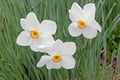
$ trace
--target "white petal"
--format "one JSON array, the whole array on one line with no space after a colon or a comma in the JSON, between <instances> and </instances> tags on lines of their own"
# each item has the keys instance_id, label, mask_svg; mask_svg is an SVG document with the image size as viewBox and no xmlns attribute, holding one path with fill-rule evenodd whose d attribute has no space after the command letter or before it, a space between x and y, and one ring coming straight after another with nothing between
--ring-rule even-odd
<instances>
[{"instance_id":1,"label":"white petal","mask_svg":"<svg viewBox=\"0 0 120 80\"><path fill-rule=\"evenodd\" d=\"M37 19L36 15L32 12L31 12L27 15L26 19L23 19L23 17L20 21L20 23L23 29L27 31L29 31L33 29L37 29L36 28L38 29L39 25L39 21Z\"/></svg>"},{"instance_id":2,"label":"white petal","mask_svg":"<svg viewBox=\"0 0 120 80\"><path fill-rule=\"evenodd\" d=\"M30 45L31 50L36 51L34 52L38 52L38 45L39 47L38 43L35 43L35 42Z\"/></svg>"},{"instance_id":3,"label":"white petal","mask_svg":"<svg viewBox=\"0 0 120 80\"><path fill-rule=\"evenodd\" d=\"M68 28L69 34L74 37L77 37L81 35L81 30L77 25L77 23L71 23Z\"/></svg>"},{"instance_id":4,"label":"white petal","mask_svg":"<svg viewBox=\"0 0 120 80\"><path fill-rule=\"evenodd\" d=\"M53 62L53 60L49 60L49 61L46 65L47 69L60 69L62 66L62 62Z\"/></svg>"},{"instance_id":5,"label":"white petal","mask_svg":"<svg viewBox=\"0 0 120 80\"><path fill-rule=\"evenodd\" d=\"M40 49L39 51L43 52L47 52L48 54L52 56L53 55L56 53L60 53L58 52L60 51L62 46L63 46L63 42L60 40L55 40L57 41L53 42L51 46L45 47Z\"/></svg>"},{"instance_id":6,"label":"white petal","mask_svg":"<svg viewBox=\"0 0 120 80\"><path fill-rule=\"evenodd\" d=\"M63 46L63 42L59 39L57 40L56 40L50 49L51 52L48 53L51 55L56 54L54 53L61 54L59 52L61 51Z\"/></svg>"},{"instance_id":7,"label":"white petal","mask_svg":"<svg viewBox=\"0 0 120 80\"><path fill-rule=\"evenodd\" d=\"M75 67L75 59L71 56L62 56L63 66L63 68L67 69L71 69Z\"/></svg>"},{"instance_id":8,"label":"white petal","mask_svg":"<svg viewBox=\"0 0 120 80\"><path fill-rule=\"evenodd\" d=\"M33 41L33 42L30 46L31 49L36 52L40 51L41 52L45 52L44 49L46 47L52 46L54 42L55 42L53 37L51 36L53 35L45 34L43 35L41 35L38 39Z\"/></svg>"},{"instance_id":9,"label":"white petal","mask_svg":"<svg viewBox=\"0 0 120 80\"><path fill-rule=\"evenodd\" d=\"M83 7L84 12L85 12L88 19L95 19L95 10L96 12L95 4L91 3L87 4Z\"/></svg>"},{"instance_id":10,"label":"white petal","mask_svg":"<svg viewBox=\"0 0 120 80\"><path fill-rule=\"evenodd\" d=\"M37 64L37 67L41 67L45 65L51 58L50 56L45 55L43 56L42 56L40 60Z\"/></svg>"},{"instance_id":11,"label":"white petal","mask_svg":"<svg viewBox=\"0 0 120 80\"><path fill-rule=\"evenodd\" d=\"M21 32L17 38L16 42L18 45L25 46L29 46L31 43L32 42L30 37L29 32L25 31Z\"/></svg>"},{"instance_id":12,"label":"white petal","mask_svg":"<svg viewBox=\"0 0 120 80\"><path fill-rule=\"evenodd\" d=\"M53 45L51 49L51 53L52 51L51 55L54 55L56 53L61 55L61 51L63 50L64 43L59 39L57 39Z\"/></svg>"},{"instance_id":13,"label":"white petal","mask_svg":"<svg viewBox=\"0 0 120 80\"><path fill-rule=\"evenodd\" d=\"M44 33L53 34L51 35L55 34L57 27L56 23L54 21L48 20L43 20L41 24L40 29L41 33Z\"/></svg>"},{"instance_id":14,"label":"white petal","mask_svg":"<svg viewBox=\"0 0 120 80\"><path fill-rule=\"evenodd\" d=\"M63 42L59 39L57 39L53 45L54 48L58 48L57 49L62 47L63 46Z\"/></svg>"},{"instance_id":15,"label":"white petal","mask_svg":"<svg viewBox=\"0 0 120 80\"><path fill-rule=\"evenodd\" d=\"M74 42L66 42L62 45L64 46L61 46L61 50L59 51L61 55L73 55L76 51L76 46Z\"/></svg>"},{"instance_id":16,"label":"white petal","mask_svg":"<svg viewBox=\"0 0 120 80\"><path fill-rule=\"evenodd\" d=\"M69 17L70 18L72 22L76 22L82 18L83 16L83 11L81 7L75 2L72 4L71 10L70 8L69 13L70 14Z\"/></svg>"},{"instance_id":17,"label":"white petal","mask_svg":"<svg viewBox=\"0 0 120 80\"><path fill-rule=\"evenodd\" d=\"M45 48L44 47L42 51L46 52L50 55L53 55L57 53L57 54L64 55L73 55L74 54L76 50L76 46L74 42L66 42L64 43L60 40L56 40L53 45Z\"/></svg>"},{"instance_id":18,"label":"white petal","mask_svg":"<svg viewBox=\"0 0 120 80\"><path fill-rule=\"evenodd\" d=\"M87 26L83 31L82 34L83 32L83 36L89 39L91 39L95 37L96 37L97 33L97 29Z\"/></svg>"},{"instance_id":19,"label":"white petal","mask_svg":"<svg viewBox=\"0 0 120 80\"><path fill-rule=\"evenodd\" d=\"M96 20L93 20L89 22L88 25L89 26L98 30L99 30L100 33L102 30L101 26L98 24Z\"/></svg>"}]
</instances>

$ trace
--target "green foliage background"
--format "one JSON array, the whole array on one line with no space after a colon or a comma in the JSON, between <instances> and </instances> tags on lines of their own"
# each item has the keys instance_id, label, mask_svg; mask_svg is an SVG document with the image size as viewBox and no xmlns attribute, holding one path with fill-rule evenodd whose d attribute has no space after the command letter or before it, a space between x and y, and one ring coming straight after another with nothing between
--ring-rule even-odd
<instances>
[{"instance_id":1,"label":"green foliage background","mask_svg":"<svg viewBox=\"0 0 120 80\"><path fill-rule=\"evenodd\" d=\"M118 0L0 0L0 80L111 80L112 76L115 76L115 79L118 80L117 74L113 72L112 64L108 65L107 65L105 61L104 62L103 66L100 66L100 54L102 50L104 54L106 58L106 59L110 59L112 63L114 57L118 57L117 70L118 72L120 68L120 44L119 46L120 40L120 1ZM17 45L16 43L16 39L20 32L23 30L20 25L20 18L25 18L26 16L30 11L33 11L37 16L40 22L45 19L56 21L57 25L57 31L55 35L54 36L55 39L60 39L67 42L68 41L73 41L75 42L77 46L77 50L74 56L76 61L76 65L74 69L70 70L61 69L57 70L47 70L45 66L41 68L37 68L36 65L37 63L40 59L40 57L45 54L33 52L29 47L22 47ZM80 6L84 6L87 3L91 2L96 4L96 19L102 27L102 33L98 32L98 33L97 37L91 40L87 39L86 39L82 36L75 38L71 37L68 32L68 27L70 23L68 11L70 9L73 2L77 2Z\"/></svg>"}]
</instances>

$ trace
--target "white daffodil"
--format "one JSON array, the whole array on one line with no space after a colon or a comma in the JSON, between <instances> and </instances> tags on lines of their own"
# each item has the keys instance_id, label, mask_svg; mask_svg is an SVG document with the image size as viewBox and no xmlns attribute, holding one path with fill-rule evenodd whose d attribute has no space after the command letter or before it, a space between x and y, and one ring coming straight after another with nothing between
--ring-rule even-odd
<instances>
[{"instance_id":1,"label":"white daffodil","mask_svg":"<svg viewBox=\"0 0 120 80\"><path fill-rule=\"evenodd\" d=\"M102 30L100 25L99 25L95 19L95 10L96 12L95 4L91 3L87 4L83 7L83 9L75 2L74 2L70 10L69 11L69 18L71 19L72 23L69 25L68 30L71 36L76 37L81 36L79 35L83 34L83 36L89 39L91 39L95 37L96 37L97 33L97 30L101 32L101 30Z\"/></svg>"},{"instance_id":2,"label":"white daffodil","mask_svg":"<svg viewBox=\"0 0 120 80\"><path fill-rule=\"evenodd\" d=\"M55 41L54 40L52 36L54 33L55 35L56 29L57 27L55 22L50 20L43 20L40 25L39 21L37 19L36 15L32 12L31 12L27 15L26 19L23 19L23 17L20 21L20 23L22 27L22 28L25 30L21 32L16 41L17 44L23 46L30 46L33 51L38 51L37 49L39 44L39 46L43 46L41 48L51 45L53 45L51 44Z\"/></svg>"},{"instance_id":3,"label":"white daffodil","mask_svg":"<svg viewBox=\"0 0 120 80\"><path fill-rule=\"evenodd\" d=\"M59 40L55 41L55 42L52 46L45 49L45 47L43 51L48 53L50 55L45 55L41 57L40 61L38 62L37 67L41 67L45 65L46 63L46 67L49 69L58 69L62 67L66 69L70 69L74 68L75 64L75 60L72 55L74 54L76 50L76 46L74 42L66 42L64 43L60 40Z\"/></svg>"}]
</instances>

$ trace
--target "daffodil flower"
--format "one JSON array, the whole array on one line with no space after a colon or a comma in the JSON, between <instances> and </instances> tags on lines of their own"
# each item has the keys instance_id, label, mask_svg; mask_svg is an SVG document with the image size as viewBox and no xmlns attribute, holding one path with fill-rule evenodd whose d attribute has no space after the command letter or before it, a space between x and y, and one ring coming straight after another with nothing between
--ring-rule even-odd
<instances>
[{"instance_id":1,"label":"daffodil flower","mask_svg":"<svg viewBox=\"0 0 120 80\"><path fill-rule=\"evenodd\" d=\"M69 11L69 17L72 22L69 26L68 29L69 32L71 36L76 37L81 36L79 35L83 34L83 36L89 39L91 39L95 37L96 37L97 33L97 29L100 33L101 31L102 30L100 25L99 25L95 19L95 10L96 12L95 4L91 3L86 4L83 8L83 9L75 2L74 2L70 10Z\"/></svg>"},{"instance_id":2,"label":"daffodil flower","mask_svg":"<svg viewBox=\"0 0 120 80\"><path fill-rule=\"evenodd\" d=\"M18 45L25 46L30 46L30 48L34 51L38 51L37 48L38 50L38 45L43 47L41 47L41 48L51 45L53 45L51 44L55 41L54 40L52 36L54 33L55 35L56 30L57 26L56 28L56 23L54 21L48 20L43 20L40 25L39 21L37 19L36 15L32 12L31 12L27 15L26 19L23 19L23 17L20 21L20 23L22 27L22 28L25 30L21 32L17 38L16 42Z\"/></svg>"},{"instance_id":3,"label":"daffodil flower","mask_svg":"<svg viewBox=\"0 0 120 80\"><path fill-rule=\"evenodd\" d=\"M58 69L62 67L66 69L70 69L74 68L75 64L75 60L72 55L74 54L76 50L76 46L74 42L66 42L64 43L60 40L56 40L55 43L50 47L46 48L45 47L43 51L48 53L50 55L43 55L37 65L37 67L44 67L42 66L46 65L47 69Z\"/></svg>"}]
</instances>

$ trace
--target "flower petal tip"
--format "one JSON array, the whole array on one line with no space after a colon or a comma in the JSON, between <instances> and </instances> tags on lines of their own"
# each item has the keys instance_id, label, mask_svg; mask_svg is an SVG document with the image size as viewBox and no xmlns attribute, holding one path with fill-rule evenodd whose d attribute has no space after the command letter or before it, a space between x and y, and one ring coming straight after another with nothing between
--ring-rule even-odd
<instances>
[{"instance_id":1,"label":"flower petal tip","mask_svg":"<svg viewBox=\"0 0 120 80\"><path fill-rule=\"evenodd\" d=\"M79 5L77 4L79 3L75 2L71 5L74 6Z\"/></svg>"},{"instance_id":2,"label":"flower petal tip","mask_svg":"<svg viewBox=\"0 0 120 80\"><path fill-rule=\"evenodd\" d=\"M29 12L28 15L35 15L35 13L33 12Z\"/></svg>"},{"instance_id":3,"label":"flower petal tip","mask_svg":"<svg viewBox=\"0 0 120 80\"><path fill-rule=\"evenodd\" d=\"M100 26L99 32L102 32L102 27Z\"/></svg>"}]
</instances>

